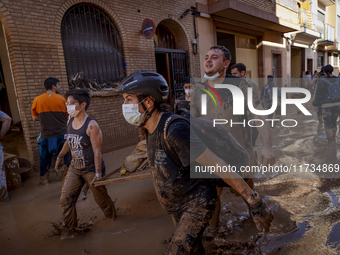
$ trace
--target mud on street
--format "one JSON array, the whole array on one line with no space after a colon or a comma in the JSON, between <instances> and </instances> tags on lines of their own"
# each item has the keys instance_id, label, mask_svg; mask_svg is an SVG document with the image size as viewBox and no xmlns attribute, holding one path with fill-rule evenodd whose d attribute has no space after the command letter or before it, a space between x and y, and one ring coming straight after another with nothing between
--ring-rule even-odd
<instances>
[{"instance_id":1,"label":"mud on street","mask_svg":"<svg viewBox=\"0 0 340 255\"><path fill-rule=\"evenodd\" d=\"M117 254L121 255L140 254L163 254L167 245L165 240L170 238L175 229L171 218L161 207L156 196L151 179L137 180L107 185L108 192L112 199L117 198L117 219L113 221L106 219L94 201L92 195L84 201L79 201L77 205L79 223L89 223L91 231L74 239L60 240L60 236L54 234L52 222L58 223L61 219L60 196L62 181L56 180L54 171L50 169L52 178L50 184L45 186L38 185L39 177L37 173L27 181L23 183L23 187L9 193L11 201L0 204L0 254ZM204 236L204 244L209 254L340 254L340 210L339 206L340 186L339 173L328 174L327 178L317 172L312 173L294 173L274 174L256 180L255 187L274 214L274 218L270 232L266 234L258 232L248 213L247 207L241 198L230 193L228 189L224 189L222 197L221 227L216 238ZM289 108L289 117L297 120L299 124L293 128L276 127L272 129L273 145L276 157L276 164L294 165L307 164L340 164L340 143L333 145L327 145L323 128L319 126L316 117L310 117L299 114L295 108ZM108 173L120 166L124 157L132 151L134 146L104 155ZM261 148L261 142L258 138L256 149L259 155ZM340 142L340 135L336 137Z\"/></svg>"}]
</instances>

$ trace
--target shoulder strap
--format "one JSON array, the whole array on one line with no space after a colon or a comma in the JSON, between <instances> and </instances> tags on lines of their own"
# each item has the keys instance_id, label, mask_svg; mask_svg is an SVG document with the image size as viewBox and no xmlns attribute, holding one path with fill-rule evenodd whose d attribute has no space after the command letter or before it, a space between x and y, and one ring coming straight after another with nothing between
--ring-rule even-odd
<instances>
[{"instance_id":1,"label":"shoulder strap","mask_svg":"<svg viewBox=\"0 0 340 255\"><path fill-rule=\"evenodd\" d=\"M329 85L332 83L326 78L328 77L320 77L319 79L322 81L324 81Z\"/></svg>"},{"instance_id":2,"label":"shoulder strap","mask_svg":"<svg viewBox=\"0 0 340 255\"><path fill-rule=\"evenodd\" d=\"M68 122L68 126L73 125L72 124L72 123L74 119L74 117L71 117ZM71 127L72 127L73 126L71 126Z\"/></svg>"},{"instance_id":3,"label":"shoulder strap","mask_svg":"<svg viewBox=\"0 0 340 255\"><path fill-rule=\"evenodd\" d=\"M176 120L181 119L183 119L189 121L183 117L178 115L173 115L173 114L168 117L167 118L165 122L164 129L164 139L166 148L170 156L175 162L179 167L180 165L181 167L182 163L175 151L172 149L168 141L167 137L168 129L171 123Z\"/></svg>"}]
</instances>

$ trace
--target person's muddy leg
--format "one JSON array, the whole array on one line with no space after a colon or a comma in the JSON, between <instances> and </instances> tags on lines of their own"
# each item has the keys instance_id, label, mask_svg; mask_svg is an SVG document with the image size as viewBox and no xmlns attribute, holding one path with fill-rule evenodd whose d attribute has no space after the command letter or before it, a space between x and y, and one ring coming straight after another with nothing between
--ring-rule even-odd
<instances>
[{"instance_id":1,"label":"person's muddy leg","mask_svg":"<svg viewBox=\"0 0 340 255\"><path fill-rule=\"evenodd\" d=\"M220 197L222 193L223 189L223 187L216 187L217 191L216 208L214 213L211 219L208 227L208 231L212 234L217 233L219 226L219 218L221 210L221 204Z\"/></svg>"},{"instance_id":2,"label":"person's muddy leg","mask_svg":"<svg viewBox=\"0 0 340 255\"><path fill-rule=\"evenodd\" d=\"M337 130L337 128L332 128L332 135L334 142L335 140Z\"/></svg>"},{"instance_id":3,"label":"person's muddy leg","mask_svg":"<svg viewBox=\"0 0 340 255\"><path fill-rule=\"evenodd\" d=\"M79 199L78 199L79 201L84 200L89 196L90 192L90 188L88 183L86 182L83 187L80 193Z\"/></svg>"},{"instance_id":4,"label":"person's muddy leg","mask_svg":"<svg viewBox=\"0 0 340 255\"><path fill-rule=\"evenodd\" d=\"M325 132L328 142L329 143L333 143L335 141L335 137L332 130L332 114L331 109L325 108L323 108L322 111L322 115L324 120Z\"/></svg>"},{"instance_id":5,"label":"person's muddy leg","mask_svg":"<svg viewBox=\"0 0 340 255\"><path fill-rule=\"evenodd\" d=\"M318 107L317 116L318 114L318 120L320 124L324 124L323 123L322 108L320 107Z\"/></svg>"},{"instance_id":6,"label":"person's muddy leg","mask_svg":"<svg viewBox=\"0 0 340 255\"><path fill-rule=\"evenodd\" d=\"M67 229L71 229L77 227L77 220L76 203L80 192L85 182L79 173L71 166L70 167L65 178L64 183L62 188L60 201L62 209L62 215L66 230Z\"/></svg>"},{"instance_id":7,"label":"person's muddy leg","mask_svg":"<svg viewBox=\"0 0 340 255\"><path fill-rule=\"evenodd\" d=\"M213 199L209 201L203 201L203 205L201 201L194 201L190 203L190 205L181 212L180 217L177 228L171 240L170 244L165 253L167 255L171 255L175 254L178 255L201 254L205 254L203 246L201 242L201 238L203 233L209 222L214 212L217 200Z\"/></svg>"},{"instance_id":8,"label":"person's muddy leg","mask_svg":"<svg viewBox=\"0 0 340 255\"><path fill-rule=\"evenodd\" d=\"M99 206L103 212L106 218L115 219L116 217L116 209L114 203L111 199L109 195L105 186L101 186L95 187L96 186L90 184L93 179L95 175L94 171L89 173L83 174L83 177L88 184L91 191L96 202Z\"/></svg>"},{"instance_id":9,"label":"person's muddy leg","mask_svg":"<svg viewBox=\"0 0 340 255\"><path fill-rule=\"evenodd\" d=\"M49 183L49 168L50 170L53 154L49 153L46 145L40 145L39 143L40 157L40 184L45 185Z\"/></svg>"},{"instance_id":10,"label":"person's muddy leg","mask_svg":"<svg viewBox=\"0 0 340 255\"><path fill-rule=\"evenodd\" d=\"M330 129L329 129L325 130L325 131L328 143L332 143L335 142L334 137L333 131Z\"/></svg>"}]
</instances>

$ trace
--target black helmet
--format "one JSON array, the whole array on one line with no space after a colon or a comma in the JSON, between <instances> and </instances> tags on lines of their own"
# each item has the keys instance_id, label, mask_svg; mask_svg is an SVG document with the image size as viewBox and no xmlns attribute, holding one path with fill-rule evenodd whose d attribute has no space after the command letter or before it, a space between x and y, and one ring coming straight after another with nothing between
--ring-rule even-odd
<instances>
[{"instance_id":1,"label":"black helmet","mask_svg":"<svg viewBox=\"0 0 340 255\"><path fill-rule=\"evenodd\" d=\"M155 72L146 70L141 70L132 73L124 79L121 82L119 86L116 90L120 93L129 93L139 95L151 96L156 99L154 100L159 103L163 103L167 101L169 92L169 88L167 83L163 76Z\"/></svg>"}]
</instances>

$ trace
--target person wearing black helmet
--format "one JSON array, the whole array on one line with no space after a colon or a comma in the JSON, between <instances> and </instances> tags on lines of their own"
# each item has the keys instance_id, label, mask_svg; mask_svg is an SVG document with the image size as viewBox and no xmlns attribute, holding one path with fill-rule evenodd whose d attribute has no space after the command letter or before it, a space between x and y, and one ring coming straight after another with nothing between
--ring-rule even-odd
<instances>
[{"instance_id":1,"label":"person wearing black helmet","mask_svg":"<svg viewBox=\"0 0 340 255\"><path fill-rule=\"evenodd\" d=\"M189 122L181 118L171 121L177 115L166 110L165 103L168 97L169 89L165 80L160 74L150 71L137 71L125 78L117 89L124 96L123 115L130 124L144 128L146 137L148 161L153 170L153 180L158 199L165 210L171 215L177 227L165 254L204 254L201 237L214 212L216 204L216 188L210 180L204 179L191 179L189 167L193 160L202 165L209 166L217 164L223 166L227 165L224 161L211 152L190 128ZM268 231L272 220L272 215L257 193L252 190L237 173L223 173L221 178L238 192L250 205L254 221L259 229ZM190 146L194 146L195 150L190 150ZM177 162L182 162L179 166Z\"/></svg>"}]
</instances>

